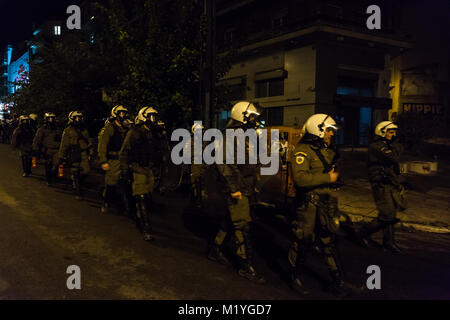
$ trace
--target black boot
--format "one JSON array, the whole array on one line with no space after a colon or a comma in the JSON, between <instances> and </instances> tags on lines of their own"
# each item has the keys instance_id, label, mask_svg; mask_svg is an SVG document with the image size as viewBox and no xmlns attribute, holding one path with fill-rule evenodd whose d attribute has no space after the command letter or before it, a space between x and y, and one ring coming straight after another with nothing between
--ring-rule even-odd
<instances>
[{"instance_id":1,"label":"black boot","mask_svg":"<svg viewBox=\"0 0 450 320\"><path fill-rule=\"evenodd\" d=\"M47 160L45 163L45 171L47 184L48 186L52 186L54 182L53 180L54 178L54 171L52 162Z\"/></svg>"},{"instance_id":2,"label":"black boot","mask_svg":"<svg viewBox=\"0 0 450 320\"><path fill-rule=\"evenodd\" d=\"M226 258L221 249L221 246L214 244L212 244L209 249L207 254L207 258L212 261L217 262L223 265L227 266L231 265L230 261Z\"/></svg>"},{"instance_id":3,"label":"black boot","mask_svg":"<svg viewBox=\"0 0 450 320\"><path fill-rule=\"evenodd\" d=\"M344 281L342 278L341 272L338 270L334 270L329 272L332 279L332 284L330 285L329 290L332 294L339 298L342 298L350 296L355 295L361 294L364 290L364 288L362 287L358 287L349 283Z\"/></svg>"},{"instance_id":4,"label":"black boot","mask_svg":"<svg viewBox=\"0 0 450 320\"><path fill-rule=\"evenodd\" d=\"M395 242L394 231L394 225L391 224L384 229L383 246L384 250L399 254L400 253L402 253L402 251Z\"/></svg>"},{"instance_id":5,"label":"black boot","mask_svg":"<svg viewBox=\"0 0 450 320\"><path fill-rule=\"evenodd\" d=\"M290 288L298 293L302 295L308 295L309 291L305 289L301 280L301 272L299 271L300 267L298 266L296 267L291 267L290 274Z\"/></svg>"},{"instance_id":6,"label":"black boot","mask_svg":"<svg viewBox=\"0 0 450 320\"><path fill-rule=\"evenodd\" d=\"M253 266L248 260L249 259L241 259L240 264L240 266L238 272L239 275L251 281L256 283L261 284L265 283L267 281L259 274L258 274Z\"/></svg>"},{"instance_id":7,"label":"black boot","mask_svg":"<svg viewBox=\"0 0 450 320\"><path fill-rule=\"evenodd\" d=\"M386 224L383 221L376 219L364 225L355 231L355 236L356 240L361 246L365 248L369 248L371 246L370 244L373 240L372 241L371 236L374 232L375 233L384 228Z\"/></svg>"},{"instance_id":8,"label":"black boot","mask_svg":"<svg viewBox=\"0 0 450 320\"><path fill-rule=\"evenodd\" d=\"M137 215L139 218L139 223L142 234L145 241L150 241L154 240L153 236L151 234L151 228L149 216L150 214L148 207L148 201L149 203L148 195L141 195L136 197L136 201Z\"/></svg>"},{"instance_id":9,"label":"black boot","mask_svg":"<svg viewBox=\"0 0 450 320\"><path fill-rule=\"evenodd\" d=\"M247 225L243 227L242 232L244 239L244 243L246 258L239 257L240 266L238 272L239 275L253 282L261 284L267 281L259 274L258 274L253 266L253 248L252 243L250 237L250 227L247 223Z\"/></svg>"},{"instance_id":10,"label":"black boot","mask_svg":"<svg viewBox=\"0 0 450 320\"><path fill-rule=\"evenodd\" d=\"M27 171L28 175L31 175L32 171L32 158L33 157L29 156L27 158Z\"/></svg>"},{"instance_id":11,"label":"black boot","mask_svg":"<svg viewBox=\"0 0 450 320\"><path fill-rule=\"evenodd\" d=\"M290 279L290 283L289 285L291 289L302 295L308 295L309 293L304 287L301 278L302 271L303 271L306 264L306 261L308 249L308 244L304 239L303 241L297 240L297 253L295 263L295 267L290 261L290 274L289 272Z\"/></svg>"},{"instance_id":12,"label":"black boot","mask_svg":"<svg viewBox=\"0 0 450 320\"><path fill-rule=\"evenodd\" d=\"M21 157L22 163L23 173L23 177L29 177L31 173L31 161L29 161L29 157L27 156L23 156ZM28 162L30 162L30 165L28 165Z\"/></svg>"},{"instance_id":13,"label":"black boot","mask_svg":"<svg viewBox=\"0 0 450 320\"><path fill-rule=\"evenodd\" d=\"M110 186L106 185L102 195L103 197L102 202L101 213L105 214L109 212L110 207L112 203L112 200L114 195L114 191L112 186Z\"/></svg>"},{"instance_id":14,"label":"black boot","mask_svg":"<svg viewBox=\"0 0 450 320\"><path fill-rule=\"evenodd\" d=\"M120 209L123 214L127 217L133 220L136 220L136 207L134 199L132 195L132 191L130 182L127 175L121 175L120 179L119 180L119 190L121 198L120 205Z\"/></svg>"},{"instance_id":15,"label":"black boot","mask_svg":"<svg viewBox=\"0 0 450 320\"><path fill-rule=\"evenodd\" d=\"M73 173L71 177L72 179L72 187L75 194L75 196L77 200L81 200L82 199L81 194L80 178L80 174L78 173Z\"/></svg>"}]
</instances>

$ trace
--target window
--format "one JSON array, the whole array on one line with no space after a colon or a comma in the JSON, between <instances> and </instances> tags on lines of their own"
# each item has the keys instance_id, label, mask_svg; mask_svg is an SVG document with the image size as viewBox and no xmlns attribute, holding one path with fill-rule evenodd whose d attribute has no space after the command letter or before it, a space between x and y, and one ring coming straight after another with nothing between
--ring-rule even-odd
<instances>
[{"instance_id":1,"label":"window","mask_svg":"<svg viewBox=\"0 0 450 320\"><path fill-rule=\"evenodd\" d=\"M247 96L247 85L246 78L244 77L238 77L236 78L232 78L219 81L218 86L223 86L224 92L224 99L229 102L232 101L241 100L245 100Z\"/></svg>"},{"instance_id":2,"label":"window","mask_svg":"<svg viewBox=\"0 0 450 320\"><path fill-rule=\"evenodd\" d=\"M261 115L260 120L265 122L265 126L276 126L283 125L284 115L284 107L275 107L271 108L264 108Z\"/></svg>"},{"instance_id":3,"label":"window","mask_svg":"<svg viewBox=\"0 0 450 320\"><path fill-rule=\"evenodd\" d=\"M284 79L280 78L282 79L270 79L256 82L255 89L256 89L255 96L256 98L267 97L276 96L280 96L284 95Z\"/></svg>"},{"instance_id":4,"label":"window","mask_svg":"<svg viewBox=\"0 0 450 320\"><path fill-rule=\"evenodd\" d=\"M225 128L229 118L231 117L231 112L229 111L222 111L217 114L217 119L218 129L221 130Z\"/></svg>"},{"instance_id":5,"label":"window","mask_svg":"<svg viewBox=\"0 0 450 320\"><path fill-rule=\"evenodd\" d=\"M61 35L61 26L54 26L54 35Z\"/></svg>"}]
</instances>

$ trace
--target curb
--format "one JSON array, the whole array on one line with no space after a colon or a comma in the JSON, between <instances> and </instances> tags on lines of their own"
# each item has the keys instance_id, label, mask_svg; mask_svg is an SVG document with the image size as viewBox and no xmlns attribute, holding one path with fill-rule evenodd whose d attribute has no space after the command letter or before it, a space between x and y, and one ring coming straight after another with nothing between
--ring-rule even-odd
<instances>
[{"instance_id":1,"label":"curb","mask_svg":"<svg viewBox=\"0 0 450 320\"><path fill-rule=\"evenodd\" d=\"M440 227L427 225L415 222L399 222L400 227L402 227L416 230L426 232L443 234L450 233L450 228L446 227ZM362 222L360 221L368 222L373 220L373 217L370 217L356 214L343 211L343 213L350 217L351 222Z\"/></svg>"}]
</instances>

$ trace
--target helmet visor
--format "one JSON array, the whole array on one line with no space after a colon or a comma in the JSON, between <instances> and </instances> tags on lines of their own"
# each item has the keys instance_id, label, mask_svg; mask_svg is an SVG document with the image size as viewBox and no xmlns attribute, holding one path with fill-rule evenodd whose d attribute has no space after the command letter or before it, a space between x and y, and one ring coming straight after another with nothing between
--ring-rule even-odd
<instances>
[{"instance_id":1,"label":"helmet visor","mask_svg":"<svg viewBox=\"0 0 450 320\"><path fill-rule=\"evenodd\" d=\"M332 131L333 133L337 133L337 131L341 128L336 124L329 124L331 125L326 125L325 130L328 131Z\"/></svg>"},{"instance_id":2,"label":"helmet visor","mask_svg":"<svg viewBox=\"0 0 450 320\"><path fill-rule=\"evenodd\" d=\"M126 111L122 110L118 112L118 117L121 119L127 119L129 117L129 113Z\"/></svg>"}]
</instances>

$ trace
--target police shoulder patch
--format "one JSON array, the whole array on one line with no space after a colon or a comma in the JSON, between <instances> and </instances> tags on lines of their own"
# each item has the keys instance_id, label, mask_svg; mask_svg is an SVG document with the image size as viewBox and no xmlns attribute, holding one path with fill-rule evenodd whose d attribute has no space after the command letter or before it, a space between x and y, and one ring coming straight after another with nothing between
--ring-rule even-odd
<instances>
[{"instance_id":1,"label":"police shoulder patch","mask_svg":"<svg viewBox=\"0 0 450 320\"><path fill-rule=\"evenodd\" d=\"M304 162L305 158L308 155L305 153L300 151L293 154L295 155L295 159L296 163L300 165L301 164Z\"/></svg>"},{"instance_id":2,"label":"police shoulder patch","mask_svg":"<svg viewBox=\"0 0 450 320\"><path fill-rule=\"evenodd\" d=\"M305 158L301 155L297 155L296 158L296 163L300 165L301 164L304 162Z\"/></svg>"}]
</instances>

